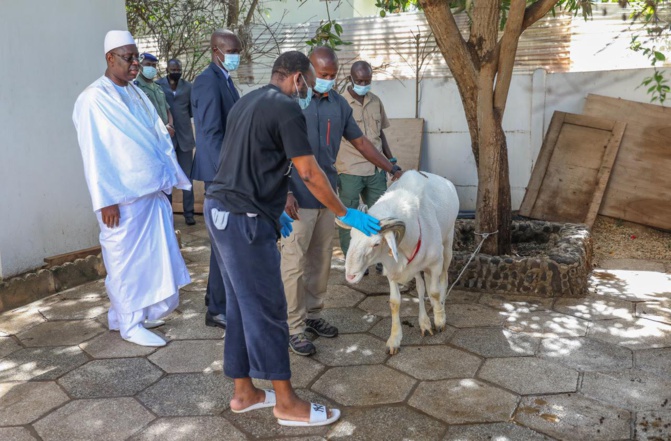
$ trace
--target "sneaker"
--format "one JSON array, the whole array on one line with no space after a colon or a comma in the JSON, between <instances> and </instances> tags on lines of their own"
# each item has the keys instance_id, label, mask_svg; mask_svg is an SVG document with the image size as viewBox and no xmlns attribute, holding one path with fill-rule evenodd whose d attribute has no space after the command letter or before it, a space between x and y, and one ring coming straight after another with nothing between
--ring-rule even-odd
<instances>
[{"instance_id":1,"label":"sneaker","mask_svg":"<svg viewBox=\"0 0 671 441\"><path fill-rule=\"evenodd\" d=\"M316 348L312 342L306 337L304 333L294 335L290 336L289 344L290 350L298 355L304 356L308 356L312 355L316 353Z\"/></svg>"},{"instance_id":2,"label":"sneaker","mask_svg":"<svg viewBox=\"0 0 671 441\"><path fill-rule=\"evenodd\" d=\"M332 338L338 336L338 329L327 322L322 318L318 319L306 319L306 330L315 333L321 337Z\"/></svg>"}]
</instances>

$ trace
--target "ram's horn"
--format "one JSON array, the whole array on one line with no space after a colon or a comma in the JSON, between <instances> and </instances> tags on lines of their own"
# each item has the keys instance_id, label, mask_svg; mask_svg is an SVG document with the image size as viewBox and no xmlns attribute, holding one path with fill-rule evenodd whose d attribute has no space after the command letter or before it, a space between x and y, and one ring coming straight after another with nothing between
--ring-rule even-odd
<instances>
[{"instance_id":1,"label":"ram's horn","mask_svg":"<svg viewBox=\"0 0 671 441\"><path fill-rule=\"evenodd\" d=\"M340 220L336 217L335 220L336 225L343 229L350 230L353 228Z\"/></svg>"},{"instance_id":2,"label":"ram's horn","mask_svg":"<svg viewBox=\"0 0 671 441\"><path fill-rule=\"evenodd\" d=\"M405 234L406 227L404 222L398 219L394 218L384 218L380 220L380 225L381 229L379 233L380 235L384 235L387 232L393 232L396 240L397 244L401 242Z\"/></svg>"}]
</instances>

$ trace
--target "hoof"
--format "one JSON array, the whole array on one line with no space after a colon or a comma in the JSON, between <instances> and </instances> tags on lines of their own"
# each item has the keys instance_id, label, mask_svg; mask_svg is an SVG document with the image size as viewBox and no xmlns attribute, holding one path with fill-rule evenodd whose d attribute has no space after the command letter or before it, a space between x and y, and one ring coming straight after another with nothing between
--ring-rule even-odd
<instances>
[{"instance_id":1,"label":"hoof","mask_svg":"<svg viewBox=\"0 0 671 441\"><path fill-rule=\"evenodd\" d=\"M427 337L425 336L429 335L433 336L433 331L430 329L426 329L428 330L421 330L421 336L423 337Z\"/></svg>"},{"instance_id":2,"label":"hoof","mask_svg":"<svg viewBox=\"0 0 671 441\"><path fill-rule=\"evenodd\" d=\"M436 329L438 332L443 332L446 328L446 326L444 325L440 325L442 326L437 326Z\"/></svg>"},{"instance_id":3,"label":"hoof","mask_svg":"<svg viewBox=\"0 0 671 441\"><path fill-rule=\"evenodd\" d=\"M386 347L386 353L390 355L394 355L398 353L400 351L400 347Z\"/></svg>"}]
</instances>

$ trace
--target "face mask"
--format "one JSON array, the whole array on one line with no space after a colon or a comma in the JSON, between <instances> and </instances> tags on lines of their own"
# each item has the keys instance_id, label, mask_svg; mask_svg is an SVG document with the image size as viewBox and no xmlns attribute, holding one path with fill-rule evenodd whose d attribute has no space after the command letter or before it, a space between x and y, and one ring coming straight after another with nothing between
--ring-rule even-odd
<instances>
[{"instance_id":1,"label":"face mask","mask_svg":"<svg viewBox=\"0 0 671 441\"><path fill-rule=\"evenodd\" d=\"M331 90L335 83L335 79L333 80L326 80L321 78L317 78L314 90L319 93L325 93Z\"/></svg>"},{"instance_id":2,"label":"face mask","mask_svg":"<svg viewBox=\"0 0 671 441\"><path fill-rule=\"evenodd\" d=\"M354 93L355 93L360 96L365 96L371 89L371 84L363 86L354 84L352 84L353 89Z\"/></svg>"},{"instance_id":3,"label":"face mask","mask_svg":"<svg viewBox=\"0 0 671 441\"><path fill-rule=\"evenodd\" d=\"M174 73L169 73L168 75L169 79L173 81L178 82L182 75L182 73L180 72L176 72Z\"/></svg>"},{"instance_id":4,"label":"face mask","mask_svg":"<svg viewBox=\"0 0 671 441\"><path fill-rule=\"evenodd\" d=\"M307 94L305 98L301 98L300 96L300 92L298 91L298 87L295 83L296 93L296 94L295 98L300 106L301 110L305 110L309 105L311 101L312 95L313 93L312 88L308 87L307 88ZM307 84L305 81L304 76L303 79L307 87Z\"/></svg>"},{"instance_id":5,"label":"face mask","mask_svg":"<svg viewBox=\"0 0 671 441\"><path fill-rule=\"evenodd\" d=\"M142 73L144 77L151 80L152 79L156 77L157 73L157 71L155 67L147 66L143 66L142 69Z\"/></svg>"},{"instance_id":6,"label":"face mask","mask_svg":"<svg viewBox=\"0 0 671 441\"><path fill-rule=\"evenodd\" d=\"M225 54L221 53L225 56L223 62L218 56L217 58L225 69L229 72L237 70L239 66L240 62L240 54ZM218 47L217 50L221 51Z\"/></svg>"}]
</instances>

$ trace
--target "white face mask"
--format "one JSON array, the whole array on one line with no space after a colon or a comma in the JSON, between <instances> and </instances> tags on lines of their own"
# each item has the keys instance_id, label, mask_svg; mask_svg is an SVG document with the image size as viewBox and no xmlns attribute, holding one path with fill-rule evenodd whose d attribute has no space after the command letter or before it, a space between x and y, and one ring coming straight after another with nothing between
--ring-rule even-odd
<instances>
[{"instance_id":1,"label":"white face mask","mask_svg":"<svg viewBox=\"0 0 671 441\"><path fill-rule=\"evenodd\" d=\"M143 66L142 69L142 73L144 77L151 80L151 79L155 78L157 74L157 70L155 67L147 66Z\"/></svg>"}]
</instances>

